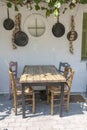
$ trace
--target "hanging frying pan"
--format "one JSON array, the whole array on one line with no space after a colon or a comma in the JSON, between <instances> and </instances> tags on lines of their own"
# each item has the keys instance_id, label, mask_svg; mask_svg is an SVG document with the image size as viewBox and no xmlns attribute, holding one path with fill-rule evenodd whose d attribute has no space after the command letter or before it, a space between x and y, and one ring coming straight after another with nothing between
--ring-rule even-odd
<instances>
[{"instance_id":1,"label":"hanging frying pan","mask_svg":"<svg viewBox=\"0 0 87 130\"><path fill-rule=\"evenodd\" d=\"M59 15L57 18L57 22L54 26L53 24L52 31L52 32L55 37L59 37L63 36L65 32L65 28L63 24L59 22Z\"/></svg>"},{"instance_id":2,"label":"hanging frying pan","mask_svg":"<svg viewBox=\"0 0 87 130\"><path fill-rule=\"evenodd\" d=\"M14 38L14 43L19 46L23 46L27 45L28 41L28 37L26 33L22 31L21 30L20 23L21 25L20 21L20 17L19 20L19 31L15 33ZM20 16L21 18L21 14L19 14Z\"/></svg>"},{"instance_id":3,"label":"hanging frying pan","mask_svg":"<svg viewBox=\"0 0 87 130\"><path fill-rule=\"evenodd\" d=\"M14 25L14 21L13 20L9 18L9 9L7 7L7 14L8 18L4 20L3 25L6 30L10 30L13 29Z\"/></svg>"}]
</instances>

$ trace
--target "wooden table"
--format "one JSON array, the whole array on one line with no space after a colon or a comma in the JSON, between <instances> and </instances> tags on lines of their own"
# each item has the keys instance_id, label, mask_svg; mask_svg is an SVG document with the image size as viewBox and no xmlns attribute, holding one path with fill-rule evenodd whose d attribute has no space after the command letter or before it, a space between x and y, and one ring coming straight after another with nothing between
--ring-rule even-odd
<instances>
[{"instance_id":1,"label":"wooden table","mask_svg":"<svg viewBox=\"0 0 87 130\"><path fill-rule=\"evenodd\" d=\"M20 82L22 85L22 109L23 113L22 114L24 119L25 117L25 105L24 96L24 92L25 86L56 86L60 85L61 87L61 96L60 111L60 117L62 117L62 110L63 104L64 88L64 84L66 81L66 79L60 74L55 66L51 65L33 65L29 66L31 65L28 65L24 66L23 72L20 78Z\"/></svg>"}]
</instances>

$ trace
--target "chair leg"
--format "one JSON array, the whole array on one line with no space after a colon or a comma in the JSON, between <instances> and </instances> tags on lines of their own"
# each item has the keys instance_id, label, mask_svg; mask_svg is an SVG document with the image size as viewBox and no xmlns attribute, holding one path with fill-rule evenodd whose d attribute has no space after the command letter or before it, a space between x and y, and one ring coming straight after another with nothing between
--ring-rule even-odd
<instances>
[{"instance_id":1,"label":"chair leg","mask_svg":"<svg viewBox=\"0 0 87 130\"><path fill-rule=\"evenodd\" d=\"M14 98L14 111L16 116L17 114L17 107L18 103L17 105L17 99ZM14 95L14 97L15 97L15 96Z\"/></svg>"},{"instance_id":2,"label":"chair leg","mask_svg":"<svg viewBox=\"0 0 87 130\"><path fill-rule=\"evenodd\" d=\"M33 97L32 102L32 112L34 115L35 111L35 95L33 91L33 95L32 99Z\"/></svg>"},{"instance_id":3,"label":"chair leg","mask_svg":"<svg viewBox=\"0 0 87 130\"><path fill-rule=\"evenodd\" d=\"M67 100L66 109L67 113L69 111L69 107L70 95L70 91L67 95Z\"/></svg>"},{"instance_id":4,"label":"chair leg","mask_svg":"<svg viewBox=\"0 0 87 130\"><path fill-rule=\"evenodd\" d=\"M47 93L47 103L49 103L49 93Z\"/></svg>"},{"instance_id":5,"label":"chair leg","mask_svg":"<svg viewBox=\"0 0 87 130\"><path fill-rule=\"evenodd\" d=\"M48 87L47 94L47 103L51 102L50 101L50 91Z\"/></svg>"},{"instance_id":6,"label":"chair leg","mask_svg":"<svg viewBox=\"0 0 87 130\"><path fill-rule=\"evenodd\" d=\"M54 95L51 91L51 115L55 114L54 113Z\"/></svg>"},{"instance_id":7,"label":"chair leg","mask_svg":"<svg viewBox=\"0 0 87 130\"><path fill-rule=\"evenodd\" d=\"M17 114L17 104L14 104L14 110L16 116Z\"/></svg>"}]
</instances>

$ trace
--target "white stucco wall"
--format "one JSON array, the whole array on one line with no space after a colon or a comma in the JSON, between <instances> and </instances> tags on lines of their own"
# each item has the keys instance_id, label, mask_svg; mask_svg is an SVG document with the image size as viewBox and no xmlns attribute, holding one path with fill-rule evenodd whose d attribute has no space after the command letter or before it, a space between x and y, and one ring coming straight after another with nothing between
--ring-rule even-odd
<instances>
[{"instance_id":1,"label":"white stucco wall","mask_svg":"<svg viewBox=\"0 0 87 130\"><path fill-rule=\"evenodd\" d=\"M18 63L18 76L19 74L19 77L22 72L24 65L29 64L54 64L58 69L59 63L60 61L64 62L68 62L75 70L75 74L72 87L72 92L82 92L86 90L87 78L87 72L86 65L86 61L81 61L81 52L82 32L82 24L83 12L87 12L87 5L80 5L73 10L67 9L64 15L62 12L64 8L64 7L61 8L60 15L60 21L65 27L65 33L62 37L58 38L54 37L51 30L52 30L52 25L56 23L56 20L52 14L49 18L45 18L45 12L41 11L36 12L35 10L30 11L27 9L23 7L21 8L19 12L21 12L22 16L22 30L26 32L27 33L26 29L26 25L24 23L26 19L30 14L35 13L39 13L43 15L44 16L43 19L45 23L46 27L46 31L45 32L42 36L38 38L32 37L32 36L28 34L29 38L29 43L24 47L17 47L17 49L12 49L12 42L11 37L12 39L12 34L13 30L9 31L5 30L3 26L3 22L7 17L6 10L6 6L0 6L0 52L0 93L7 93L9 89L9 76L8 72L9 62L12 61L17 61ZM66 37L68 32L70 29L70 23L71 15L74 15L75 17L75 27L78 34L78 36L77 40L73 42L74 51L74 55L70 54L69 49L69 42ZM10 9L10 18L15 19L15 15L18 13L13 10L14 9Z\"/></svg>"}]
</instances>

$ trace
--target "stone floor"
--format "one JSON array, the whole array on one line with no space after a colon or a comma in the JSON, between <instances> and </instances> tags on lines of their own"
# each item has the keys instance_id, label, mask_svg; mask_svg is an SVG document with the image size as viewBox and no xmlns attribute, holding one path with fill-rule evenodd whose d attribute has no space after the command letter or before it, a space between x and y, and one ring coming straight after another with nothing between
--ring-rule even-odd
<instances>
[{"instance_id":1,"label":"stone floor","mask_svg":"<svg viewBox=\"0 0 87 130\"><path fill-rule=\"evenodd\" d=\"M80 102L74 103L70 103L70 109L68 113L67 113L64 108L63 113L63 118L59 117L59 108L57 108L55 109L55 113L52 117L50 114L50 105L45 102L47 101L40 101L36 102L36 112L35 114L31 114L31 108L29 109L28 107L26 110L26 117L27 118L23 119L22 118L21 108L18 109L18 115L16 116L14 115L13 106L13 100L8 100L8 97L5 95L0 95L0 130L87 130L87 103L78 103Z\"/></svg>"}]
</instances>

